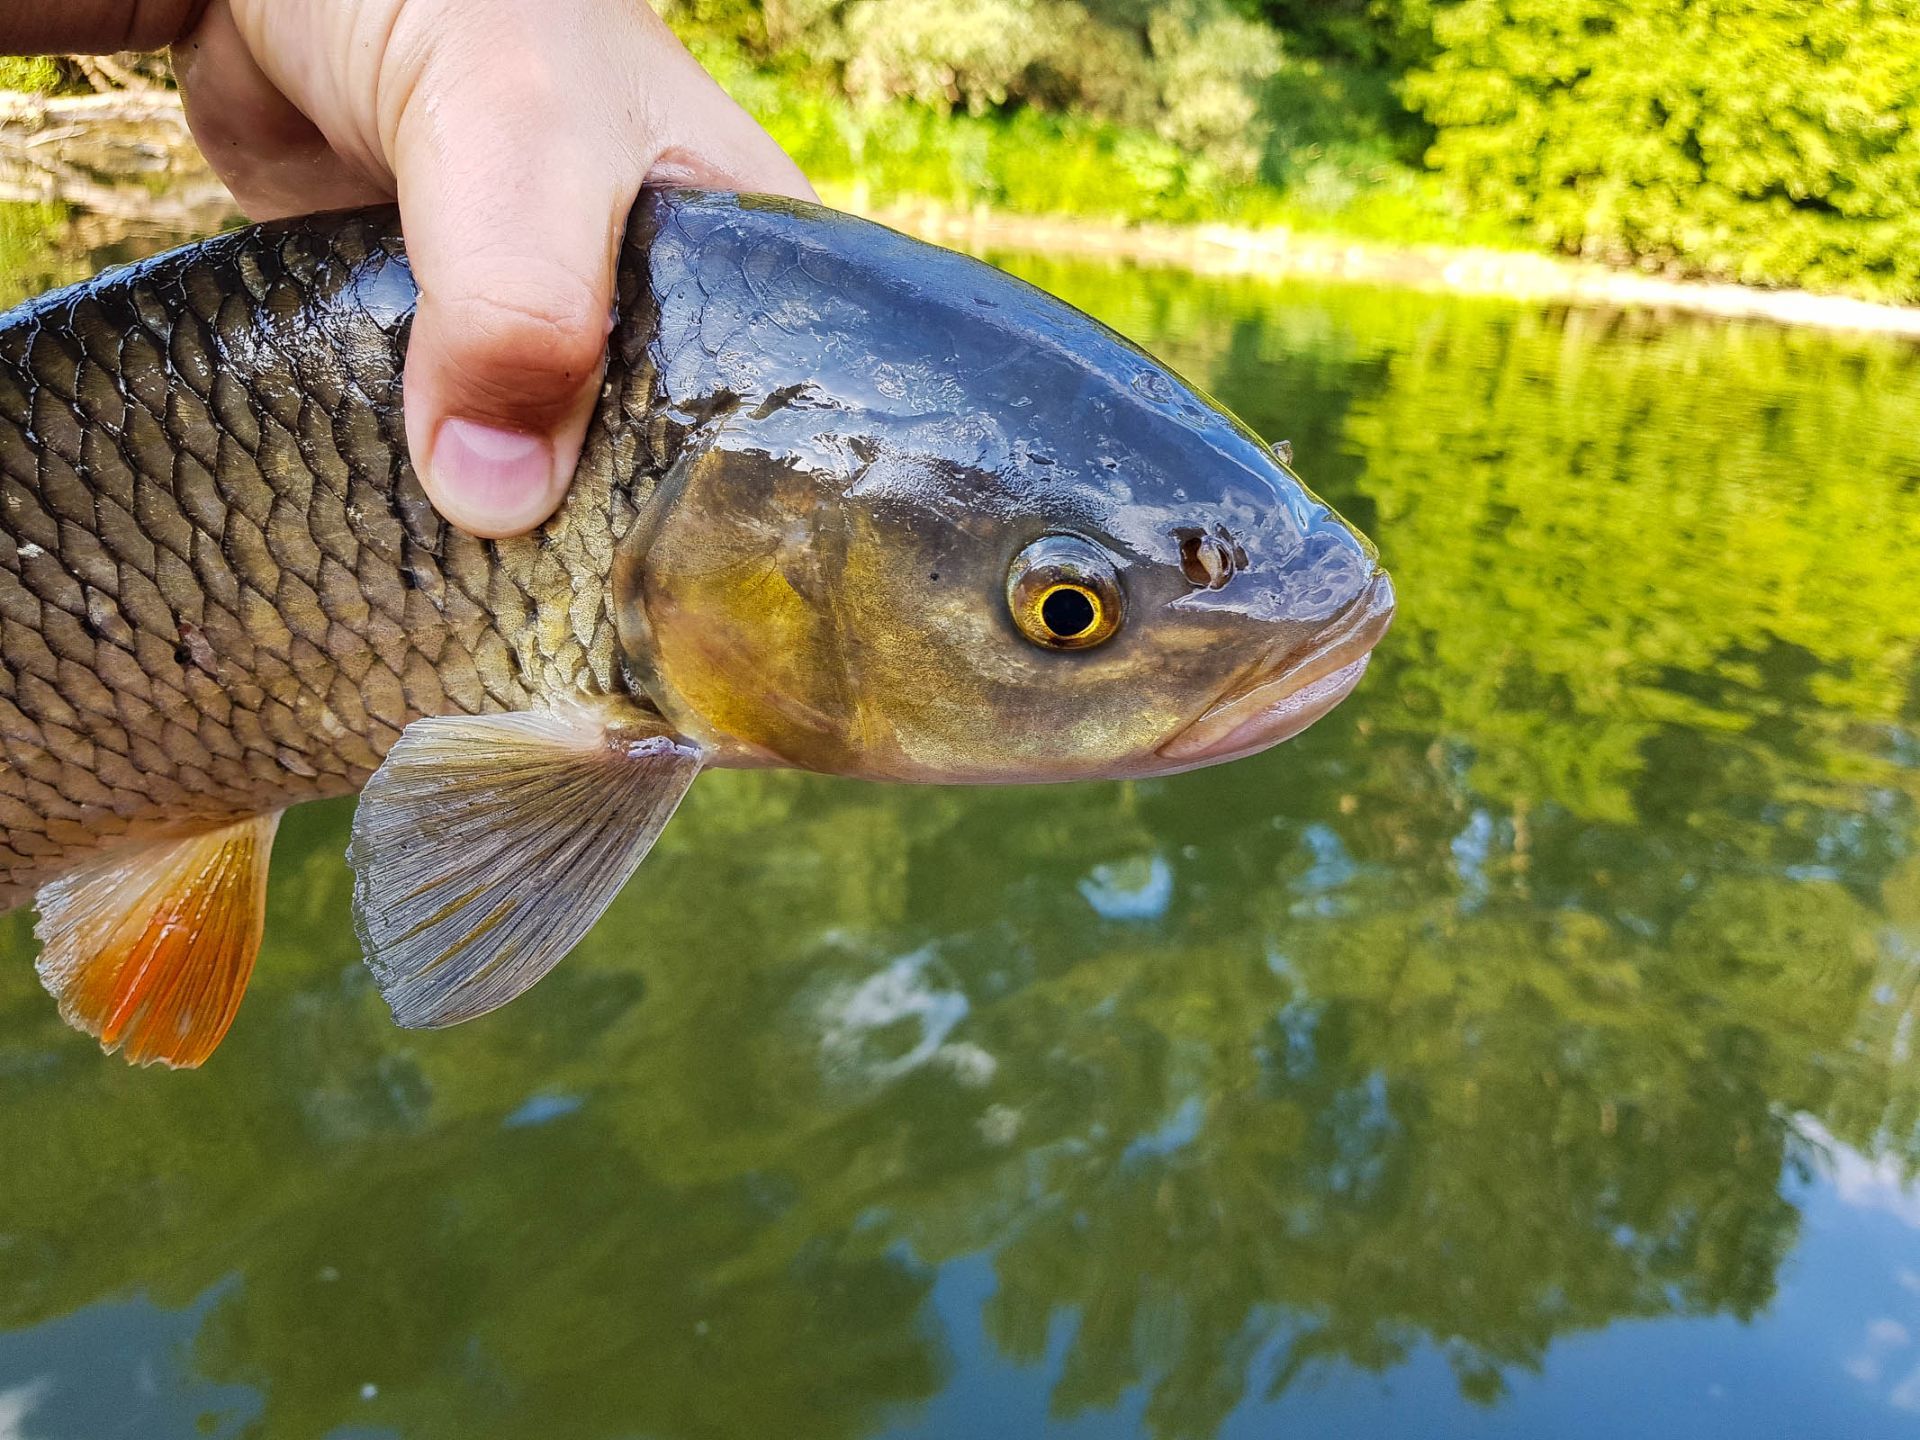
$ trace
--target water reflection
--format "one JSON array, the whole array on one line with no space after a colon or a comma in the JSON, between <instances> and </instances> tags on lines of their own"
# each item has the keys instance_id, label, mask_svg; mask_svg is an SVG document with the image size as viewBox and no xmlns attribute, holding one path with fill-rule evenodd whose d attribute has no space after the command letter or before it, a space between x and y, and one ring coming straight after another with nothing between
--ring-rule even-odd
<instances>
[{"instance_id":1,"label":"water reflection","mask_svg":"<svg viewBox=\"0 0 1920 1440\"><path fill-rule=\"evenodd\" d=\"M213 1068L197 1076L132 1075L62 1028L31 976L25 922L6 928L0 1004L0 1435L98 1437L104 1404L152 1435L669 1436L972 1434L985 1414L1164 1437L1267 1432L1285 1422L1408 1433L1711 1433L1695 1421L1787 1385L1817 1432L1869 1434L1920 1404L1920 1071L1916 1070L1920 581L1920 365L1893 343L1305 286L1265 287L1018 260L1012 265L1163 351L1269 434L1291 436L1305 474L1378 539L1404 591L1400 622L1356 698L1277 755L1168 781L1006 792L892 790L775 774L709 776L585 950L505 1014L425 1038L390 1028L346 931L345 808L296 812L277 850L269 942L251 1000ZM1624 1365L1667 1407L1665 1429L1622 1390ZM1408 1408L1348 1380L1379 1373L1424 1403Z\"/></svg>"}]
</instances>

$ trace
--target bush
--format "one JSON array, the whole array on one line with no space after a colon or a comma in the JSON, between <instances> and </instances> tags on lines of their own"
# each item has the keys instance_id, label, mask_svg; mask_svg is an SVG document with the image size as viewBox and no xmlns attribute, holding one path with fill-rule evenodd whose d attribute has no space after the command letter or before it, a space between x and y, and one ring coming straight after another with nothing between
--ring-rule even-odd
<instances>
[{"instance_id":1,"label":"bush","mask_svg":"<svg viewBox=\"0 0 1920 1440\"><path fill-rule=\"evenodd\" d=\"M1263 90L1282 65L1281 40L1271 28L1220 0L917 0L909 5L896 0L786 0L763 8L763 33L770 48L830 68L847 95L867 105L909 99L943 114L960 110L977 117L1013 109L1034 109L1146 129L1234 176L1250 179L1259 167L1268 130L1262 117Z\"/></svg>"},{"instance_id":2,"label":"bush","mask_svg":"<svg viewBox=\"0 0 1920 1440\"><path fill-rule=\"evenodd\" d=\"M58 86L62 77L58 62L45 58L0 56L0 90L12 90L39 93L53 90Z\"/></svg>"},{"instance_id":3,"label":"bush","mask_svg":"<svg viewBox=\"0 0 1920 1440\"><path fill-rule=\"evenodd\" d=\"M1918 0L1457 0L1432 9L1432 60L1408 74L1404 96L1437 130L1429 160L1471 203L1506 215L1551 246L1602 260L1659 264L1756 283L1799 283L1907 299L1920 296L1920 11Z\"/></svg>"}]
</instances>

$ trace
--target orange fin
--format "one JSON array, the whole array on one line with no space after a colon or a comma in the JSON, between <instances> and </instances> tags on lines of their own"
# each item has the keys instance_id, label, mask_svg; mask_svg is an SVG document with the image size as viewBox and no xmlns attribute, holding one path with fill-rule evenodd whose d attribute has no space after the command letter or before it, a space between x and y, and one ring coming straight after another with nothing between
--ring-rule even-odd
<instances>
[{"instance_id":1,"label":"orange fin","mask_svg":"<svg viewBox=\"0 0 1920 1440\"><path fill-rule=\"evenodd\" d=\"M279 817L277 812L236 822L212 832L110 852L42 887L35 898L40 915L34 931L44 945L36 969L69 1024L98 1038L107 1054L119 1050L130 1063L195 1069L210 1056L230 1027L253 969L263 930L268 857Z\"/></svg>"}]
</instances>

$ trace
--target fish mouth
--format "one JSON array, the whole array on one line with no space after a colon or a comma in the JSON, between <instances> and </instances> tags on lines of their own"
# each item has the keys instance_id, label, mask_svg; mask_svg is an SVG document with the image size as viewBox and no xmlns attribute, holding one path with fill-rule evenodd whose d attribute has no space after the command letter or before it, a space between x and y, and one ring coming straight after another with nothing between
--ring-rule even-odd
<instances>
[{"instance_id":1,"label":"fish mouth","mask_svg":"<svg viewBox=\"0 0 1920 1440\"><path fill-rule=\"evenodd\" d=\"M1299 734L1338 705L1351 692L1367 669L1372 649L1385 634L1395 613L1395 594L1387 572L1376 569L1366 589L1339 614L1325 631L1278 659L1278 664L1262 664L1249 681L1220 699L1160 747L1159 755L1185 768L1251 755Z\"/></svg>"}]
</instances>

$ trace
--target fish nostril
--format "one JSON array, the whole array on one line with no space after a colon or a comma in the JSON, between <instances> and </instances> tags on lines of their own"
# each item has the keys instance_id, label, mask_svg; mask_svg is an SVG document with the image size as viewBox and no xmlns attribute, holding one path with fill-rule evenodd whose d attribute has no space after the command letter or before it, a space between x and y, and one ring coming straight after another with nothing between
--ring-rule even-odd
<instances>
[{"instance_id":1,"label":"fish nostril","mask_svg":"<svg viewBox=\"0 0 1920 1440\"><path fill-rule=\"evenodd\" d=\"M1189 582L1199 588L1214 590L1224 587L1238 570L1246 568L1247 558L1245 550L1216 527L1214 534L1191 530L1180 532L1179 539L1181 569Z\"/></svg>"}]
</instances>

